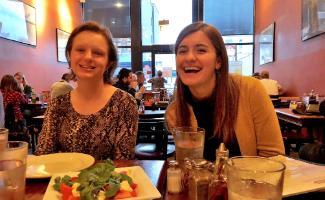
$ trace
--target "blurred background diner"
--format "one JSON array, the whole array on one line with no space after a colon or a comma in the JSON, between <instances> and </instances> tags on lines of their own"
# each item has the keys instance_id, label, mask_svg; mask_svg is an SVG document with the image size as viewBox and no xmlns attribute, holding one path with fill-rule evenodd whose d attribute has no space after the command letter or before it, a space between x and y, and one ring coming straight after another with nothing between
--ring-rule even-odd
<instances>
[{"instance_id":1,"label":"blurred background diner","mask_svg":"<svg viewBox=\"0 0 325 200\"><path fill-rule=\"evenodd\" d=\"M24 93L27 97L27 98L31 98L32 94L32 87L29 85L28 85L25 75L21 72L16 72L14 75L15 79L17 80L19 85Z\"/></svg>"},{"instance_id":2,"label":"blurred background diner","mask_svg":"<svg viewBox=\"0 0 325 200\"><path fill-rule=\"evenodd\" d=\"M56 98L56 97L67 93L74 89L72 85L69 82L74 79L73 78L72 74L68 73L64 73L61 78L61 80L56 82L51 85L51 99Z\"/></svg>"}]
</instances>

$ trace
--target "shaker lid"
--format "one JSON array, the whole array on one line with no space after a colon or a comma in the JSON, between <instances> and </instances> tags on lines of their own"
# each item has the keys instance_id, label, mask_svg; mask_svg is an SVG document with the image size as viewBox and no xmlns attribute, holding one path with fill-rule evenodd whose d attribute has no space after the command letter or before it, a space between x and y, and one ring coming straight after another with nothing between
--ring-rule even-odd
<instances>
[{"instance_id":1,"label":"shaker lid","mask_svg":"<svg viewBox=\"0 0 325 200\"><path fill-rule=\"evenodd\" d=\"M175 160L170 160L168 163L169 167L174 167L178 166L178 162Z\"/></svg>"},{"instance_id":2,"label":"shaker lid","mask_svg":"<svg viewBox=\"0 0 325 200\"><path fill-rule=\"evenodd\" d=\"M206 167L209 162L207 160L203 159L193 159L192 162L192 166L195 168L202 168Z\"/></svg>"}]
</instances>

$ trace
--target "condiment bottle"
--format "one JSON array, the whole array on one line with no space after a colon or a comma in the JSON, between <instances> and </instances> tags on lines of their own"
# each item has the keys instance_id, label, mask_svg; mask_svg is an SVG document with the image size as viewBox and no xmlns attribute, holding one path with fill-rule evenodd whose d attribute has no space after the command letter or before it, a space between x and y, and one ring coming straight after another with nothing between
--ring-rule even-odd
<instances>
[{"instance_id":1,"label":"condiment bottle","mask_svg":"<svg viewBox=\"0 0 325 200\"><path fill-rule=\"evenodd\" d=\"M203 159L195 159L193 160L192 161L192 170L190 171L189 178L189 182L188 195L190 200L207 200L208 198L209 177L211 176L211 173L208 168L209 166L209 162Z\"/></svg>"},{"instance_id":2,"label":"condiment bottle","mask_svg":"<svg viewBox=\"0 0 325 200\"><path fill-rule=\"evenodd\" d=\"M192 164L190 159L186 157L185 159L184 157L184 161L182 169L182 185L183 191L188 191L188 184L189 178L189 174L192 168Z\"/></svg>"},{"instance_id":3,"label":"condiment bottle","mask_svg":"<svg viewBox=\"0 0 325 200\"><path fill-rule=\"evenodd\" d=\"M182 174L181 170L178 165L178 162L174 160L170 160L172 161L169 161L169 167L167 170L167 189L169 193L171 193L176 194L181 192L182 190L182 184L181 180L182 178Z\"/></svg>"},{"instance_id":4,"label":"condiment bottle","mask_svg":"<svg viewBox=\"0 0 325 200\"><path fill-rule=\"evenodd\" d=\"M229 157L229 152L226 148L224 144L225 143L221 143L216 151L216 159L214 171L212 176L211 177L209 184L208 200L226 200L228 199L227 188L227 181L225 169L226 163Z\"/></svg>"},{"instance_id":5,"label":"condiment bottle","mask_svg":"<svg viewBox=\"0 0 325 200\"><path fill-rule=\"evenodd\" d=\"M144 101L142 99L140 102L139 109L139 113L142 113L142 115L145 111Z\"/></svg>"}]
</instances>

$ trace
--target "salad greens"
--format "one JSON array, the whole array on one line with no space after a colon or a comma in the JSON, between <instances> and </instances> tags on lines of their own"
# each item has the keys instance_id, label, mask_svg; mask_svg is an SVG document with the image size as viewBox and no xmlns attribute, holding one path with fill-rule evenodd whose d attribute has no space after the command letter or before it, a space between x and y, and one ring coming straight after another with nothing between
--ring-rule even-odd
<instances>
[{"instance_id":1,"label":"salad greens","mask_svg":"<svg viewBox=\"0 0 325 200\"><path fill-rule=\"evenodd\" d=\"M127 181L131 186L133 183L132 178L127 175L122 173L118 173L114 171L115 167L112 161L108 159L108 161L102 163L98 163L91 167L87 169L82 170L78 176L75 180L69 176L64 176L63 178L59 177L55 177L55 183L53 186L55 190L60 191L60 185L63 183L71 187L76 182L80 184L77 189L80 193L80 199L85 200L96 200L99 193L101 191L105 192L105 197L108 198L114 197L120 189L120 183L123 181Z\"/></svg>"}]
</instances>

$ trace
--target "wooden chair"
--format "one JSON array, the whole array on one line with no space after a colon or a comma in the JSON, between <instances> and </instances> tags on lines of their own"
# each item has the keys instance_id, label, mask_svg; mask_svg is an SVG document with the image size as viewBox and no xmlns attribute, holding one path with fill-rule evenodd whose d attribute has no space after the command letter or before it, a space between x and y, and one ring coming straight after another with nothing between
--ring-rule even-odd
<instances>
[{"instance_id":1,"label":"wooden chair","mask_svg":"<svg viewBox=\"0 0 325 200\"><path fill-rule=\"evenodd\" d=\"M160 119L156 119L152 118L153 119L148 119L142 120L138 122L138 136L136 148L135 153L136 158L143 160L164 160L171 156L173 156L175 152L175 144L168 144L168 133L165 128L164 121Z\"/></svg>"}]
</instances>

